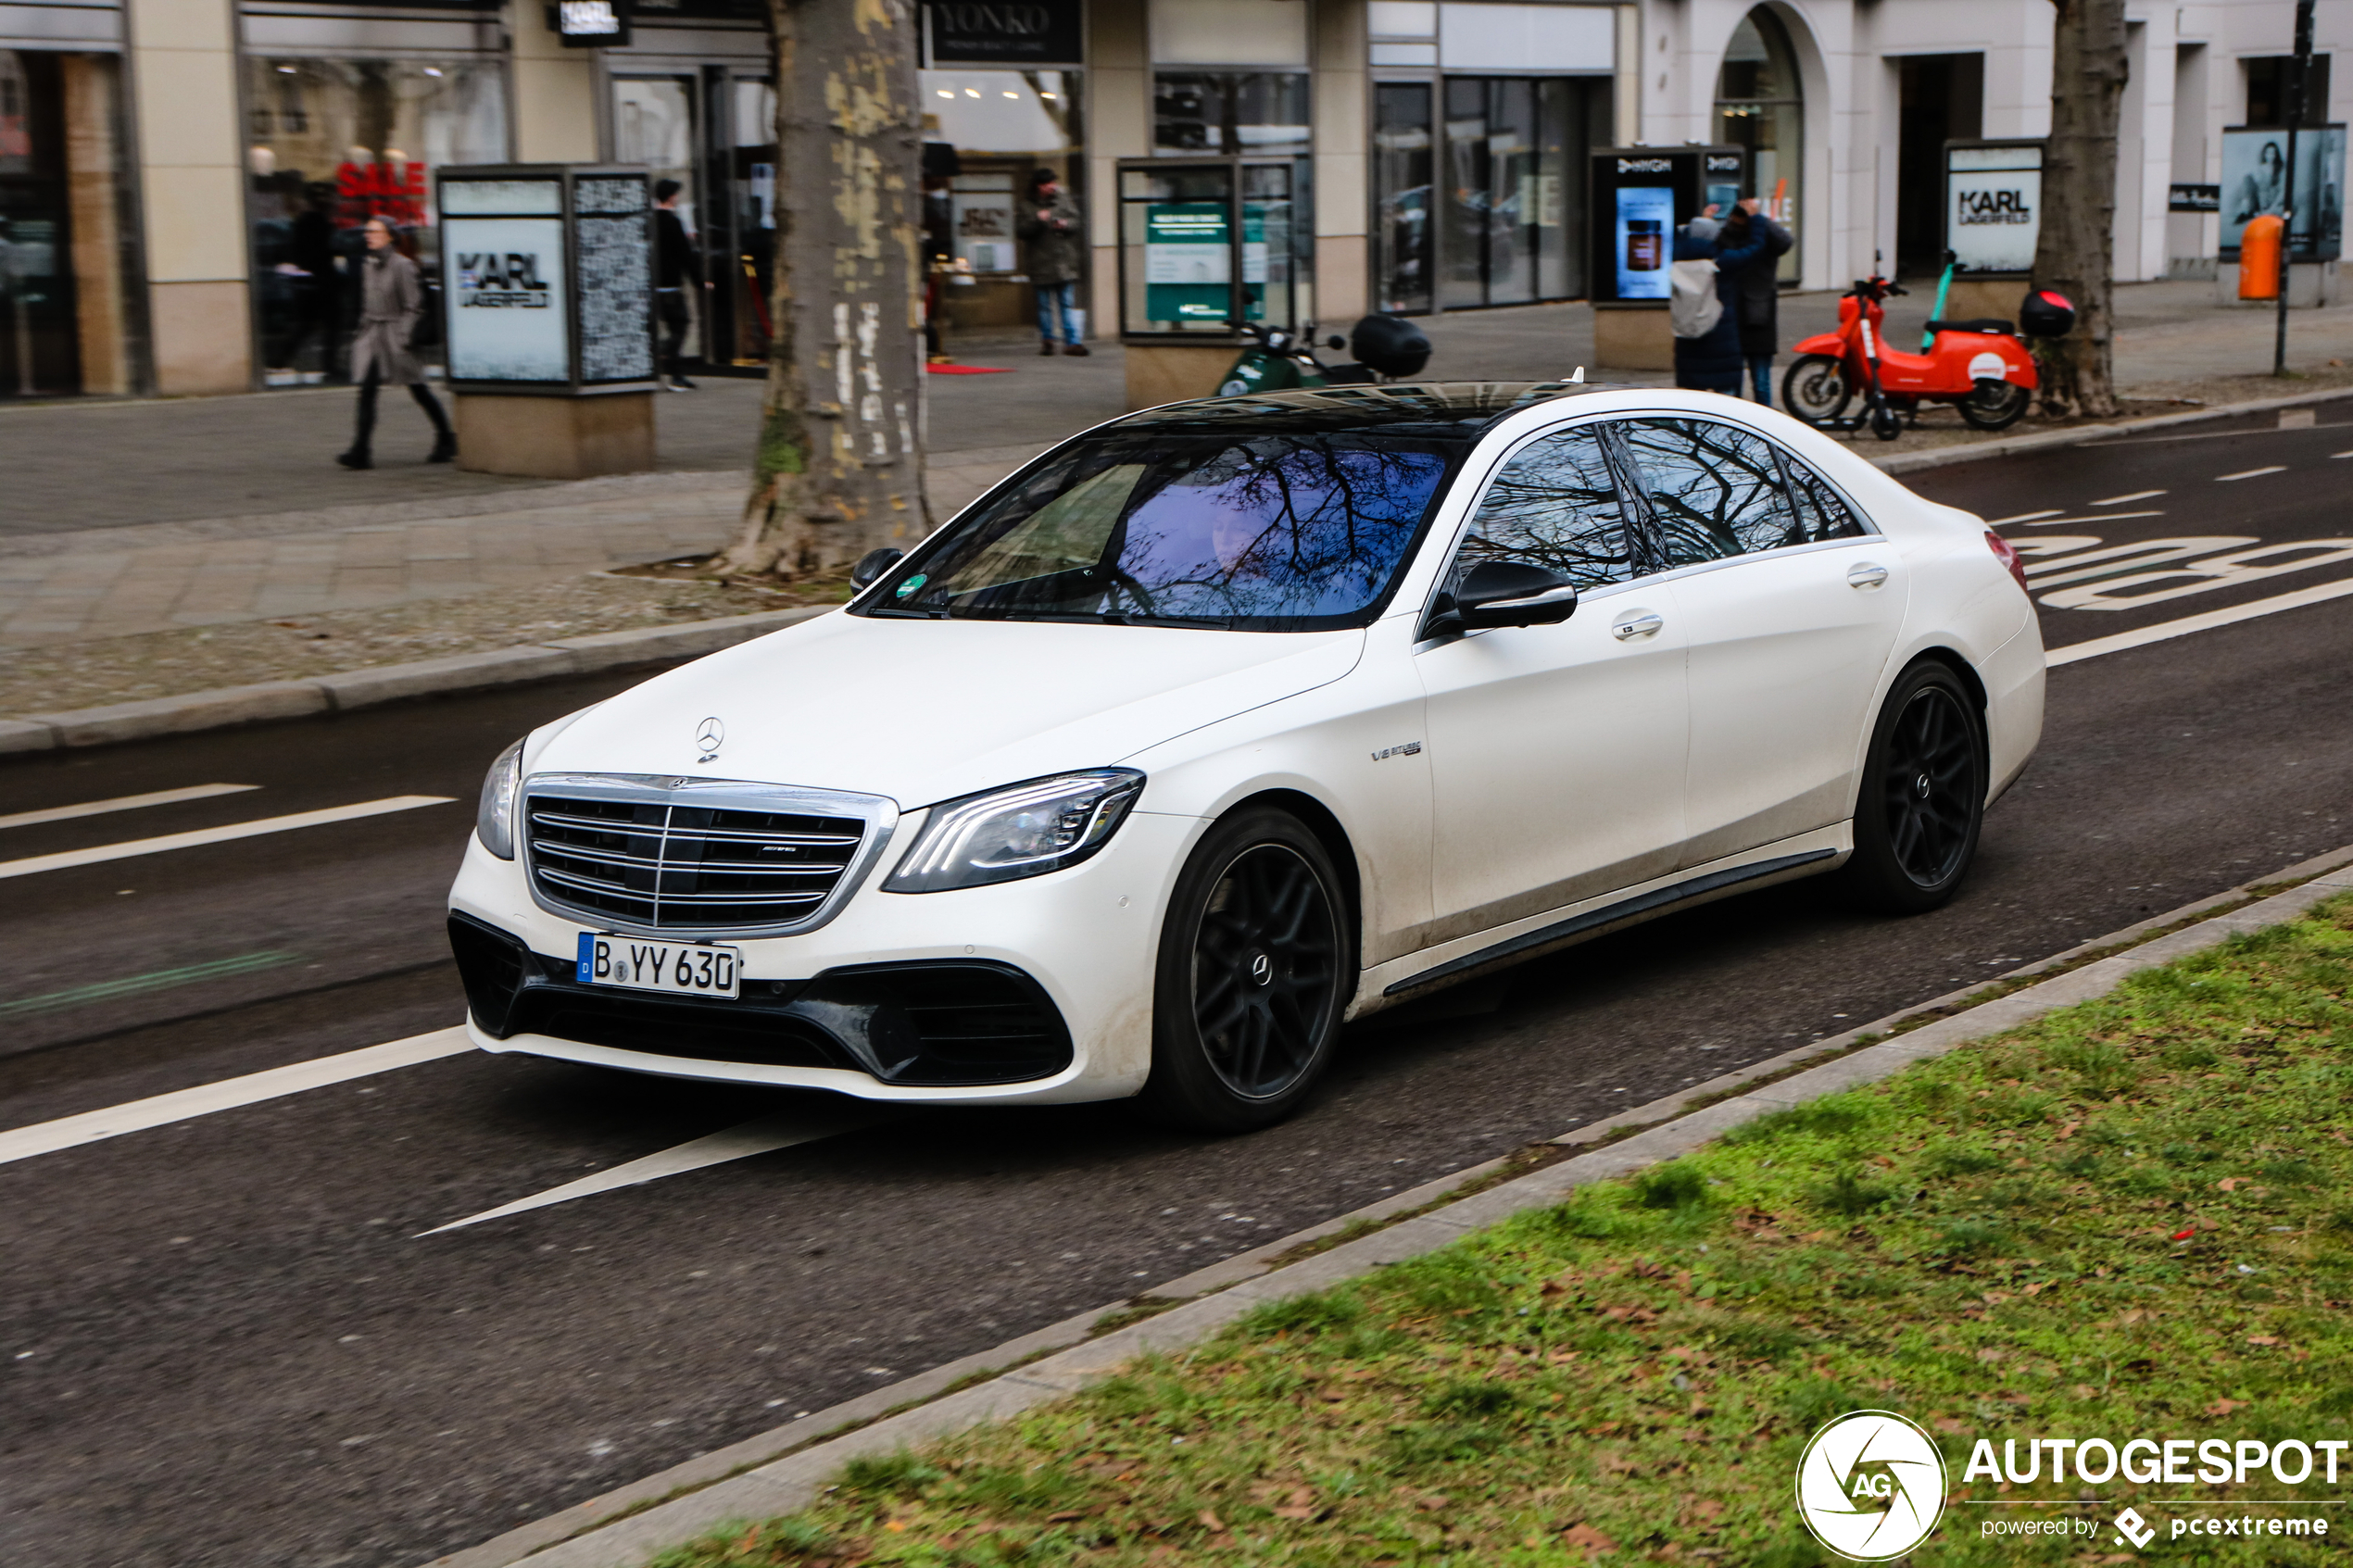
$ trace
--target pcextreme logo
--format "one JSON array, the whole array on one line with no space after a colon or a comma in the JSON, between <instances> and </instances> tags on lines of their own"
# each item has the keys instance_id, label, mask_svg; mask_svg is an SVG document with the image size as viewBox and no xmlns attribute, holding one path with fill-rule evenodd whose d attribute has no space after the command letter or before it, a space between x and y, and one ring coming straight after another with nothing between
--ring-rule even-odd
<instances>
[{"instance_id":1,"label":"pcextreme logo","mask_svg":"<svg viewBox=\"0 0 2353 1568\"><path fill-rule=\"evenodd\" d=\"M1912 1550L1936 1528L1945 1493L1945 1467L1935 1443L1919 1425L1890 1411L1858 1411L1841 1416L1821 1427L1809 1441L1800 1461L1796 1481L1796 1506L1806 1526L1826 1548L1848 1561L1872 1562L1896 1559Z\"/></svg>"}]
</instances>

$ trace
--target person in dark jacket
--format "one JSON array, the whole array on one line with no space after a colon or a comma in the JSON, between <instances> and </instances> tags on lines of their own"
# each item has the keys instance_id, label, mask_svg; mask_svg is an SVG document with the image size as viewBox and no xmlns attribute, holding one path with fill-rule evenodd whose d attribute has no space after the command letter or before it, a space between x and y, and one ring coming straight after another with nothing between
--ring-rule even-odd
<instances>
[{"instance_id":1,"label":"person in dark jacket","mask_svg":"<svg viewBox=\"0 0 2353 1568\"><path fill-rule=\"evenodd\" d=\"M1019 237L1028 245L1027 273L1036 292L1043 356L1056 353L1057 318L1063 345L1061 353L1085 357L1090 352L1078 338L1076 320L1076 286L1087 256L1080 212L1050 169L1034 171L1016 227Z\"/></svg>"},{"instance_id":2,"label":"person in dark jacket","mask_svg":"<svg viewBox=\"0 0 2353 1568\"><path fill-rule=\"evenodd\" d=\"M396 248L394 233L385 218L371 217L364 225L365 257L360 268L360 308L358 331L351 346L351 377L360 386L355 441L336 460L345 467L359 470L372 468L371 443L381 384L405 384L436 433L427 462L451 462L457 452L457 441L445 410L424 382L423 369L410 344L425 303L417 265Z\"/></svg>"},{"instance_id":3,"label":"person in dark jacket","mask_svg":"<svg viewBox=\"0 0 2353 1568\"><path fill-rule=\"evenodd\" d=\"M683 346L695 317L686 285L691 282L698 292L710 286L704 276L702 260L675 209L683 186L677 180L665 178L655 183L656 308L663 329L661 365L669 377L667 387L676 392L696 389L684 371Z\"/></svg>"},{"instance_id":4,"label":"person in dark jacket","mask_svg":"<svg viewBox=\"0 0 2353 1568\"><path fill-rule=\"evenodd\" d=\"M1676 262L1712 258L1717 266L1716 291L1723 308L1714 326L1697 338L1674 338L1675 384L1680 388L1712 391L1739 396L1743 362L1738 320L1738 293L1743 273L1764 254L1765 238L1753 232L1745 245L1727 245L1725 235L1696 222L1676 231L1673 258Z\"/></svg>"},{"instance_id":5,"label":"person in dark jacket","mask_svg":"<svg viewBox=\"0 0 2353 1568\"><path fill-rule=\"evenodd\" d=\"M1738 246L1761 234L1766 247L1757 260L1741 271L1737 289L1740 346L1751 380L1754 400L1770 407L1772 365L1778 350L1778 259L1791 249L1794 241L1787 229L1763 213L1757 199L1744 198L1724 228L1722 244Z\"/></svg>"}]
</instances>

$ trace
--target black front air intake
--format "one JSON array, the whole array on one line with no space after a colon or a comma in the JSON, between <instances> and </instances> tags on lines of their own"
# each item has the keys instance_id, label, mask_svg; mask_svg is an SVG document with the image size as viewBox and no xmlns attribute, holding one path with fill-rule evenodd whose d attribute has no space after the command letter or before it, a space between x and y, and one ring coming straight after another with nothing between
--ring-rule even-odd
<instances>
[{"instance_id":1,"label":"black front air intake","mask_svg":"<svg viewBox=\"0 0 2353 1568\"><path fill-rule=\"evenodd\" d=\"M862 1073L894 1085L958 1086L1022 1082L1051 1075L1069 1066L1074 1050L1059 1010L1036 980L1013 966L969 959L835 968L807 981L745 981L740 999L677 997L577 983L573 961L534 953L512 935L462 913L449 915L450 938L474 1022L496 1039L528 1034L654 1056L739 1064L831 1068Z\"/></svg>"}]
</instances>

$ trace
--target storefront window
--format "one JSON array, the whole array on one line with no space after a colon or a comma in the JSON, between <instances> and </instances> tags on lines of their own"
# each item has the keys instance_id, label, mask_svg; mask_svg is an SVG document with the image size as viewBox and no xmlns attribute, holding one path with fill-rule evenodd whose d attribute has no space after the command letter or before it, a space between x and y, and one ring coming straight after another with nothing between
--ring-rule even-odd
<instances>
[{"instance_id":1,"label":"storefront window","mask_svg":"<svg viewBox=\"0 0 2353 1568\"><path fill-rule=\"evenodd\" d=\"M1028 284L1035 259L1019 235L1019 219L1033 179L1039 170L1050 173L1080 210L1079 252L1087 255L1085 140L1081 73L1070 70L936 69L920 72L920 95L925 112L924 172L926 245L942 277L937 307L956 331L1003 330L1034 322L1035 306Z\"/></svg>"},{"instance_id":2,"label":"storefront window","mask_svg":"<svg viewBox=\"0 0 2353 1568\"><path fill-rule=\"evenodd\" d=\"M1241 321L1287 327L1312 314L1312 295L1302 250L1305 225L1296 220L1307 207L1298 160L1124 168L1120 176L1120 225L1123 251L1123 332L1131 334L1199 333L1231 334Z\"/></svg>"},{"instance_id":3,"label":"storefront window","mask_svg":"<svg viewBox=\"0 0 2353 1568\"><path fill-rule=\"evenodd\" d=\"M1421 82L1382 82L1375 86L1375 182L1378 202L1378 308L1384 312L1423 313L1432 309L1431 267L1432 141L1430 131L1433 87Z\"/></svg>"},{"instance_id":4,"label":"storefront window","mask_svg":"<svg viewBox=\"0 0 2353 1568\"><path fill-rule=\"evenodd\" d=\"M1307 76L1304 72L1264 71L1163 70L1154 75L1154 152L1164 155L1307 155L1311 141Z\"/></svg>"},{"instance_id":5,"label":"storefront window","mask_svg":"<svg viewBox=\"0 0 2353 1568\"><path fill-rule=\"evenodd\" d=\"M385 218L430 276L438 270L437 250L427 232L435 210L434 172L445 165L502 162L508 155L503 68L483 60L359 60L256 58L247 61L247 99L251 120L248 157L258 304L266 379L274 385L343 379L355 317L359 228L371 217Z\"/></svg>"},{"instance_id":6,"label":"storefront window","mask_svg":"<svg viewBox=\"0 0 2353 1568\"><path fill-rule=\"evenodd\" d=\"M694 103L697 80L691 76L613 80L613 158L618 163L646 166L654 182L674 179L682 186L674 208L690 239L700 240L698 182L695 167ZM689 294L689 325L681 348L685 358L702 358L704 324L702 291L685 279ZM705 257L706 276L711 276L711 258Z\"/></svg>"},{"instance_id":7,"label":"storefront window","mask_svg":"<svg viewBox=\"0 0 2353 1568\"><path fill-rule=\"evenodd\" d=\"M1802 172L1804 107L1794 52L1783 24L1764 6L1749 13L1734 31L1720 70L1716 107L1718 142L1748 148L1751 183L1744 194L1761 197L1765 213L1795 233ZM1799 254L1794 246L1781 257L1780 278L1790 282L1798 278Z\"/></svg>"},{"instance_id":8,"label":"storefront window","mask_svg":"<svg viewBox=\"0 0 2353 1568\"><path fill-rule=\"evenodd\" d=\"M0 397L132 391L124 314L125 291L121 263L121 158L117 61L110 56L0 49Z\"/></svg>"}]
</instances>

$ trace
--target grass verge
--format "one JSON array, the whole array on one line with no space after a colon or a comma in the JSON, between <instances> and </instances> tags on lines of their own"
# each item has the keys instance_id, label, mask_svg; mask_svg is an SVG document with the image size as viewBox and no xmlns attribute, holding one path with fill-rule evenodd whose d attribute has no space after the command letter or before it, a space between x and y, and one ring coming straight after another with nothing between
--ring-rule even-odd
<instances>
[{"instance_id":1,"label":"grass verge","mask_svg":"<svg viewBox=\"0 0 2353 1568\"><path fill-rule=\"evenodd\" d=\"M2149 1553L2183 1562L2301 1565L2341 1555L2353 1474L2285 1486L2259 1471L2247 1486L1965 1478L1975 1446L2045 1436L2313 1442L2353 1436L2353 1146L2343 1113L2353 1073L2353 899L2131 979L2114 994L1859 1089L1747 1124L1718 1144L1335 1291L1273 1303L1186 1356L1147 1361L1081 1396L917 1452L854 1461L815 1507L672 1550L660 1568L869 1563L975 1568L1018 1563L1491 1564L1529 1568L1601 1561L1784 1565L1831 1561L1797 1524L1790 1500L1798 1455L1819 1423L1860 1407L1900 1411L1934 1433L1947 1461L1946 1512L1919 1562L2136 1562L2108 1523L2129 1503L2159 1528ZM2172 1537L2173 1519L2331 1517L2328 1538ZM2064 1539L1986 1536L1984 1521L2076 1518L2092 1528Z\"/></svg>"}]
</instances>

